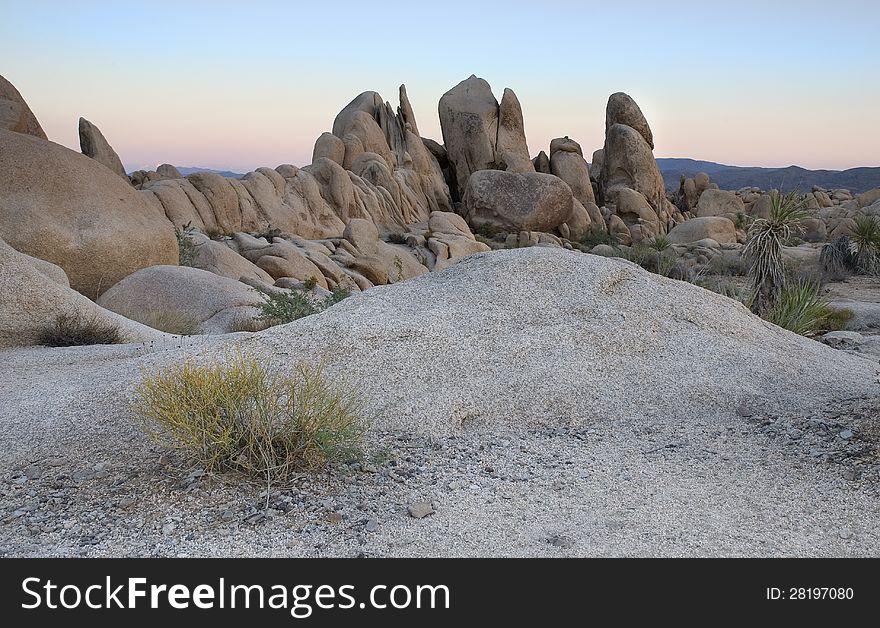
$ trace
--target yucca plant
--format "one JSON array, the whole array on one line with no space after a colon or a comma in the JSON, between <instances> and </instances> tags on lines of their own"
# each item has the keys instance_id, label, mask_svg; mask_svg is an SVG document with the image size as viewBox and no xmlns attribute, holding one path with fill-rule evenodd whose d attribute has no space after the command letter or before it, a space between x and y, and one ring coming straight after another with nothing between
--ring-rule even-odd
<instances>
[{"instance_id":1,"label":"yucca plant","mask_svg":"<svg viewBox=\"0 0 880 628\"><path fill-rule=\"evenodd\" d=\"M880 266L880 223L874 216L860 215L855 218L850 237L855 250L854 256L856 269L860 272L867 274L875 274Z\"/></svg>"},{"instance_id":2,"label":"yucca plant","mask_svg":"<svg viewBox=\"0 0 880 628\"><path fill-rule=\"evenodd\" d=\"M786 286L781 290L779 299L772 309L765 313L764 318L770 322L790 331L803 335L811 334L823 329L828 329L831 320L837 312L831 307L828 301L821 293L821 288L818 283L806 281L800 281Z\"/></svg>"},{"instance_id":3,"label":"yucca plant","mask_svg":"<svg viewBox=\"0 0 880 628\"><path fill-rule=\"evenodd\" d=\"M664 252L671 248L672 244L666 235L662 234L658 234L645 242L645 245L650 249L656 253L656 273L666 275L664 271L669 269L664 269L661 263L662 255Z\"/></svg>"},{"instance_id":4,"label":"yucca plant","mask_svg":"<svg viewBox=\"0 0 880 628\"><path fill-rule=\"evenodd\" d=\"M772 309L778 301L785 283L784 264L782 256L782 245L795 234L801 233L803 229L801 222L813 213L806 207L804 199L795 191L784 194L775 190L770 194L771 204L768 218L760 218L753 221L748 232L748 239L742 254L750 263L750 274L753 280L753 294L751 300L751 310L760 316Z\"/></svg>"},{"instance_id":5,"label":"yucca plant","mask_svg":"<svg viewBox=\"0 0 880 628\"><path fill-rule=\"evenodd\" d=\"M832 275L842 275L847 272L855 271L856 263L856 249L855 245L847 235L841 235L832 242L825 244L822 248L820 254L820 261L825 271Z\"/></svg>"}]
</instances>

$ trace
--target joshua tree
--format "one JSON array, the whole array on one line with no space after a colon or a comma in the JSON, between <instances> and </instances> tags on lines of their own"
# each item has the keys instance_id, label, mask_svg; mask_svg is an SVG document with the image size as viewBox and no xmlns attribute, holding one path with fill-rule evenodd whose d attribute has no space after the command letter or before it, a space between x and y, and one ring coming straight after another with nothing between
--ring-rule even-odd
<instances>
[{"instance_id":1,"label":"joshua tree","mask_svg":"<svg viewBox=\"0 0 880 628\"><path fill-rule=\"evenodd\" d=\"M795 234L803 231L801 221L810 216L811 212L805 205L804 199L795 191L784 194L774 190L771 194L771 205L768 218L757 218L749 228L747 242L743 250L743 256L751 263L750 274L753 280L752 312L761 315L769 311L776 305L785 282L784 265L782 255L782 244Z\"/></svg>"}]
</instances>

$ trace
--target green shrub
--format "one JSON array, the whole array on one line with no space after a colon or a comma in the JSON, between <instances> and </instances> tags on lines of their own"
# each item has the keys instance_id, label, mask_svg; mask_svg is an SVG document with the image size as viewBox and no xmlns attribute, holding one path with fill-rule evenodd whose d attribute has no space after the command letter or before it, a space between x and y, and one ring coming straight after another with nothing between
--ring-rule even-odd
<instances>
[{"instance_id":1,"label":"green shrub","mask_svg":"<svg viewBox=\"0 0 880 628\"><path fill-rule=\"evenodd\" d=\"M587 232L579 241L580 246L583 251L588 252L597 245L604 244L611 246L616 246L620 243L612 233L595 229Z\"/></svg>"},{"instance_id":2,"label":"green shrub","mask_svg":"<svg viewBox=\"0 0 880 628\"><path fill-rule=\"evenodd\" d=\"M332 306L350 296L351 293L349 289L338 284L325 299L323 302L321 309L325 309Z\"/></svg>"},{"instance_id":3,"label":"green shrub","mask_svg":"<svg viewBox=\"0 0 880 628\"><path fill-rule=\"evenodd\" d=\"M820 286L815 283L802 281L788 284L782 289L776 305L765 314L764 318L770 322L790 331L803 335L810 335L821 330L831 329L831 321L840 321L845 315L830 306L827 299L822 296Z\"/></svg>"},{"instance_id":4,"label":"green shrub","mask_svg":"<svg viewBox=\"0 0 880 628\"><path fill-rule=\"evenodd\" d=\"M274 292L270 294L264 294L264 300L258 305L260 312L257 319L271 322L272 325L285 324L319 312L319 307L309 294L301 290L291 290L284 292Z\"/></svg>"},{"instance_id":5,"label":"green shrub","mask_svg":"<svg viewBox=\"0 0 880 628\"><path fill-rule=\"evenodd\" d=\"M314 276L310 276L302 281L304 291L312 291L317 285L317 280Z\"/></svg>"},{"instance_id":6,"label":"green shrub","mask_svg":"<svg viewBox=\"0 0 880 628\"><path fill-rule=\"evenodd\" d=\"M484 244L488 246L493 249L497 249L499 247L499 243L495 240L487 238L481 234L474 234L475 240Z\"/></svg>"},{"instance_id":7,"label":"green shrub","mask_svg":"<svg viewBox=\"0 0 880 628\"><path fill-rule=\"evenodd\" d=\"M189 360L166 368L144 378L136 389L133 409L137 421L154 441L164 447L184 452L194 462L211 471L237 470L263 479L267 484L288 479L293 472L319 469L335 461L346 460L358 456L365 425L361 417L362 405L354 391L341 383L329 381L321 368L299 363L290 375L273 374L254 357L238 354L219 364L201 365Z\"/></svg>"},{"instance_id":8,"label":"green shrub","mask_svg":"<svg viewBox=\"0 0 880 628\"><path fill-rule=\"evenodd\" d=\"M197 253L197 245L192 241L191 236L194 231L190 221L182 228L174 227L174 229L177 240L179 252L179 265L191 267L194 265Z\"/></svg>"},{"instance_id":9,"label":"green shrub","mask_svg":"<svg viewBox=\"0 0 880 628\"><path fill-rule=\"evenodd\" d=\"M505 231L489 223L481 223L472 226L472 233L476 236L478 235L490 240L503 233L505 233Z\"/></svg>"},{"instance_id":10,"label":"green shrub","mask_svg":"<svg viewBox=\"0 0 880 628\"><path fill-rule=\"evenodd\" d=\"M264 300L258 306L261 312L257 315L256 320L267 322L269 326L289 323L299 319L322 311L350 296L350 291L343 286L337 285L324 300L316 300L310 293L303 290L293 290L268 294L263 294Z\"/></svg>"},{"instance_id":11,"label":"green shrub","mask_svg":"<svg viewBox=\"0 0 880 628\"><path fill-rule=\"evenodd\" d=\"M61 313L56 316L55 321L44 329L37 340L38 344L53 347L59 347L118 344L123 342L121 330L118 325L112 322L100 320L97 312L88 315L78 312Z\"/></svg>"}]
</instances>

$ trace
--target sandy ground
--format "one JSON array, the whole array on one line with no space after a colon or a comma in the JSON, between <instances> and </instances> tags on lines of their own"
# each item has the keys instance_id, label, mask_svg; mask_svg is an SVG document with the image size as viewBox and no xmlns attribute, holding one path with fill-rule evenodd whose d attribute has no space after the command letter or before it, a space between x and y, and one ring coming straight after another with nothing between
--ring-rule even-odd
<instances>
[{"instance_id":1,"label":"sandy ground","mask_svg":"<svg viewBox=\"0 0 880 628\"><path fill-rule=\"evenodd\" d=\"M369 434L365 458L270 488L243 483L240 477L207 475L153 445L130 420L130 386L141 374L183 356L219 353L235 338L205 337L143 345L59 349L31 348L0 351L0 556L880 556L880 513L878 459L880 393L873 363L764 328L735 312L719 312L742 330L723 341L731 352L751 333L748 351L758 351L767 337L810 363L785 366L792 389L772 392L788 406L736 398L737 377L753 378L761 374L735 365L702 381L731 397L693 406L694 394L627 398L598 379L596 390L622 404L614 412L586 412L583 404L565 409L580 419L532 424L520 422L466 423L452 434L414 432L405 418L389 416ZM406 316L405 304L414 300L408 283L346 305L349 321L358 321L379 306L389 316ZM335 321L327 316L290 328L302 338L316 338ZM366 329L393 356L393 342L409 342L392 324L390 336ZM277 329L259 338L274 339L285 357L296 347ZM651 394L667 375L648 368L641 383ZM677 304L692 298L692 290L662 282ZM631 294L639 298L650 284L636 277ZM833 387L838 396L824 400L817 381ZM611 366L582 376L605 378ZM664 350L671 355L682 347L671 341ZM664 322L650 328L662 339ZM420 346L440 338L419 336ZM686 346L685 357L700 348ZM842 368L840 376L822 370ZM372 382L378 392L386 380ZM767 370L767 378L784 376Z\"/></svg>"},{"instance_id":2,"label":"sandy ground","mask_svg":"<svg viewBox=\"0 0 880 628\"><path fill-rule=\"evenodd\" d=\"M429 438L400 433L374 433L370 438L370 454L363 460L272 490L267 511L265 491L231 476L206 476L180 468L179 460L156 449L128 422L104 416L47 417L44 434L10 450L10 441L28 435L4 414L0 551L7 556L855 556L880 556L880 518L874 449L861 440L863 425L850 426L861 406L863 418L878 404L877 398L852 399L842 417L840 410L778 418L743 409L731 420L712 416L688 426L618 422ZM79 349L7 351L2 355L32 387L50 391L59 353L83 383L109 375L124 355L84 368L69 363ZM428 501L435 512L419 520L409 515L408 507Z\"/></svg>"}]
</instances>

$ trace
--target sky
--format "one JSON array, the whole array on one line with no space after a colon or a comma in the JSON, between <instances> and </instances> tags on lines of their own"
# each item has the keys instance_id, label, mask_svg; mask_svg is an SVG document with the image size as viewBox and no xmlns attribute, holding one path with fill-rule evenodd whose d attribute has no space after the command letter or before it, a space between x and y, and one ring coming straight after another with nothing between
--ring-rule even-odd
<instances>
[{"instance_id":1,"label":"sky","mask_svg":"<svg viewBox=\"0 0 880 628\"><path fill-rule=\"evenodd\" d=\"M637 101L653 129L656 157L687 157L737 165L841 169L880 165L880 40L880 5L873 0L726 2L583 2L544 0L495 2L286 1L139 3L0 0L0 72L20 90L52 140L78 150L77 120L82 115L100 128L130 170L166 163L246 172L260 166L309 164L315 138L331 128L335 115L360 92L374 89L396 107L398 86L405 82L422 136L442 140L436 106L442 94L473 73L487 80L499 100L505 86L513 89L521 102L530 153L548 149L551 138L567 135L579 141L587 157L604 143L604 107L611 92L625 91Z\"/></svg>"}]
</instances>

